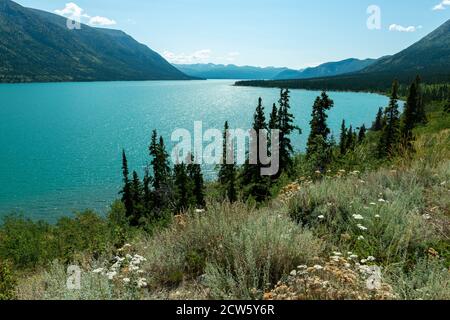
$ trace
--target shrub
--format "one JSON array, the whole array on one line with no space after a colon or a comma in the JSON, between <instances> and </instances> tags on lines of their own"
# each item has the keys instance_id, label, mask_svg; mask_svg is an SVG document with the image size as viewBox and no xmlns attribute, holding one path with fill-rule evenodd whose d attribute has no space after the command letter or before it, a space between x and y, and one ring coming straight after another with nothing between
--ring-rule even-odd
<instances>
[{"instance_id":1,"label":"shrub","mask_svg":"<svg viewBox=\"0 0 450 320\"><path fill-rule=\"evenodd\" d=\"M183 274L185 279L194 278L204 273L207 284L211 291L213 297L255 298L259 296L251 293L258 290L260 298L264 289L273 284L296 265L310 261L322 252L322 243L308 231L295 224L283 213L276 213L270 209L257 210L249 208L243 204L232 204L225 203L211 206L206 214L192 214L186 217L173 227L158 234L148 245L146 256L148 260L147 269L149 277L153 277L153 284L173 284L172 279L180 280L179 274Z\"/></svg>"},{"instance_id":2,"label":"shrub","mask_svg":"<svg viewBox=\"0 0 450 320\"><path fill-rule=\"evenodd\" d=\"M11 300L15 299L16 296L15 291L16 283L16 279L12 272L12 270L11 265L7 262L5 262L0 260L0 301L3 300Z\"/></svg>"}]
</instances>

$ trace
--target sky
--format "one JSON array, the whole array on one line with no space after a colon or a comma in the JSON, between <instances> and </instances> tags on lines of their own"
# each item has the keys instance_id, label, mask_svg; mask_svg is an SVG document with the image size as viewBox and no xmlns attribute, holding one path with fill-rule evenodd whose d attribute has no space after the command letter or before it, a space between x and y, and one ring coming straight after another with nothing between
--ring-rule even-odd
<instances>
[{"instance_id":1,"label":"sky","mask_svg":"<svg viewBox=\"0 0 450 320\"><path fill-rule=\"evenodd\" d=\"M308 0L106 0L23 0L16 0L19 4L71 17L93 26L120 29L159 53L173 63L213 63L242 65L287 67L295 69L316 66L322 63L350 58L375 58L399 52L431 32L450 18L450 0L347 0L343 1L329 0L314 1Z\"/></svg>"}]
</instances>

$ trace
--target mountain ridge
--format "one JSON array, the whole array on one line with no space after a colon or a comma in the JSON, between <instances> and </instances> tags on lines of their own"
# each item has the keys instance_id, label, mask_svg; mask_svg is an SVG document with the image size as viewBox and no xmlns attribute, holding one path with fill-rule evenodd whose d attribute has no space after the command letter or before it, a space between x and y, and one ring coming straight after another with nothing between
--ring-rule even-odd
<instances>
[{"instance_id":1,"label":"mountain ridge","mask_svg":"<svg viewBox=\"0 0 450 320\"><path fill-rule=\"evenodd\" d=\"M30 8L26 8L10 0L0 0L0 82L42 82L65 81L109 81L132 80L189 80L194 78L186 75L174 67L156 52L135 40L123 31L110 29L94 28L81 23L81 29L68 30L66 23L66 18L47 12Z\"/></svg>"}]
</instances>

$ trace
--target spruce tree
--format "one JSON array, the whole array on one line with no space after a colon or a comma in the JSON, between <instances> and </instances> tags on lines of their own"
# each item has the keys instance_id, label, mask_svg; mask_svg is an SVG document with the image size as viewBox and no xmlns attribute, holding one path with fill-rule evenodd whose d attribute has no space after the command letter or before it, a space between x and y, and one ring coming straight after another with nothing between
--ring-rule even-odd
<instances>
[{"instance_id":1,"label":"spruce tree","mask_svg":"<svg viewBox=\"0 0 450 320\"><path fill-rule=\"evenodd\" d=\"M358 135L358 143L360 143L364 140L366 136L367 130L364 124L360 127Z\"/></svg>"},{"instance_id":2,"label":"spruce tree","mask_svg":"<svg viewBox=\"0 0 450 320\"><path fill-rule=\"evenodd\" d=\"M326 92L322 92L321 96L316 98L313 107L312 115L312 119L310 123L311 129L310 135L308 139L307 148L307 158L309 159L313 158L314 153L324 149L324 144L328 144L328 138L330 131L326 122L328 117L327 112L329 110L334 106L334 102L328 96ZM323 138L321 139L317 139L317 135ZM320 145L317 145L318 141Z\"/></svg>"},{"instance_id":3,"label":"spruce tree","mask_svg":"<svg viewBox=\"0 0 450 320\"><path fill-rule=\"evenodd\" d=\"M234 153L233 142L229 140L231 139L228 132L229 126L228 122L225 122L223 137L223 158L219 173L219 181L222 187L224 197L228 199L231 203L237 201L236 180L237 170L234 158ZM232 159L228 159L228 154L232 156Z\"/></svg>"},{"instance_id":4,"label":"spruce tree","mask_svg":"<svg viewBox=\"0 0 450 320\"><path fill-rule=\"evenodd\" d=\"M280 125L280 121L279 116L278 109L275 103L274 102L272 109L272 111L270 115L270 118L268 126L269 130L278 129L279 129Z\"/></svg>"},{"instance_id":5,"label":"spruce tree","mask_svg":"<svg viewBox=\"0 0 450 320\"><path fill-rule=\"evenodd\" d=\"M348 130L347 134L346 143L346 149L348 150L352 150L354 149L355 141L355 134L352 125L351 125Z\"/></svg>"},{"instance_id":6,"label":"spruce tree","mask_svg":"<svg viewBox=\"0 0 450 320\"><path fill-rule=\"evenodd\" d=\"M417 97L416 100L417 105L416 110L415 123L416 125L421 124L426 124L427 122L427 118L426 114L424 101L423 97L423 93L420 76L418 75L415 80L416 93Z\"/></svg>"},{"instance_id":7,"label":"spruce tree","mask_svg":"<svg viewBox=\"0 0 450 320\"><path fill-rule=\"evenodd\" d=\"M391 96L390 100L389 105L385 110L385 122L381 133L380 140L378 146L378 153L379 157L383 157L390 156L394 155L398 146L400 134L400 114L398 108L398 91L399 85L397 81L393 82Z\"/></svg>"},{"instance_id":8,"label":"spruce tree","mask_svg":"<svg viewBox=\"0 0 450 320\"><path fill-rule=\"evenodd\" d=\"M206 206L204 190L204 180L200 164L195 164L193 155L191 158L191 162L188 164L187 169L189 177L193 185L192 193L195 200L196 207L200 209Z\"/></svg>"},{"instance_id":9,"label":"spruce tree","mask_svg":"<svg viewBox=\"0 0 450 320\"><path fill-rule=\"evenodd\" d=\"M129 179L129 174L128 163L126 155L125 150L123 150L122 155L122 162L123 184L123 188L121 192L122 196L122 203L124 204L126 212L127 219L131 219L134 213L133 206L132 187L131 183Z\"/></svg>"},{"instance_id":10,"label":"spruce tree","mask_svg":"<svg viewBox=\"0 0 450 320\"><path fill-rule=\"evenodd\" d=\"M347 150L347 146L346 142L347 138L347 130L345 122L343 119L341 127L340 140L339 146L341 155L345 155Z\"/></svg>"},{"instance_id":11,"label":"spruce tree","mask_svg":"<svg viewBox=\"0 0 450 320\"><path fill-rule=\"evenodd\" d=\"M247 195L253 197L256 201L261 202L265 200L269 193L268 178L261 175L261 170L263 167L259 157L261 145L263 141L260 140L260 133L265 129L267 133L267 127L264 109L261 98L259 98L254 116L253 129L256 135L251 142L255 147L256 156L254 154L257 164L250 164L249 154L243 170L243 178L242 180L247 190Z\"/></svg>"},{"instance_id":12,"label":"spruce tree","mask_svg":"<svg viewBox=\"0 0 450 320\"><path fill-rule=\"evenodd\" d=\"M153 171L153 178L152 180L154 192L153 203L154 201L154 207L158 209L162 209L167 206L168 202L169 194L171 190L170 186L171 172L169 164L169 156L165 149L164 141L162 137L158 138L157 132L155 129L152 134L151 143L149 148L149 152L152 159L151 164Z\"/></svg>"},{"instance_id":13,"label":"spruce tree","mask_svg":"<svg viewBox=\"0 0 450 320\"><path fill-rule=\"evenodd\" d=\"M142 185L136 171L133 171L133 175L132 173L133 178L131 184L131 189L133 208L133 213L130 218L130 225L134 226L138 226L141 218L143 214L143 209L144 209L142 201Z\"/></svg>"},{"instance_id":14,"label":"spruce tree","mask_svg":"<svg viewBox=\"0 0 450 320\"><path fill-rule=\"evenodd\" d=\"M280 130L279 160L280 164L280 173L285 171L291 168L292 164L292 157L294 150L292 143L290 139L290 135L297 129L301 135L301 129L293 124L295 119L293 114L291 114L290 108L290 93L289 89L281 89L280 94L278 114L278 127L274 128ZM271 115L271 125L275 124L274 108L272 111L273 115Z\"/></svg>"},{"instance_id":15,"label":"spruce tree","mask_svg":"<svg viewBox=\"0 0 450 320\"><path fill-rule=\"evenodd\" d=\"M383 108L379 108L379 110L377 114L375 122L374 122L372 127L371 130L377 132L382 130L383 126Z\"/></svg>"}]
</instances>

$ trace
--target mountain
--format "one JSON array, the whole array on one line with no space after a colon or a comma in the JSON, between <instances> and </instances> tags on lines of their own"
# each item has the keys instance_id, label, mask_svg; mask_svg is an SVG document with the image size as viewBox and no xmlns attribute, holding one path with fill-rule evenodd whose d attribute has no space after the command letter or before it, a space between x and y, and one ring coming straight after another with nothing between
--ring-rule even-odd
<instances>
[{"instance_id":1,"label":"mountain","mask_svg":"<svg viewBox=\"0 0 450 320\"><path fill-rule=\"evenodd\" d=\"M0 82L39 82L62 81L100 81L123 80L178 80L193 79L174 67L158 54L121 31L108 29L95 28L82 24L81 29L70 30L66 24L66 18L43 11L23 7L9 0L0 0Z\"/></svg>"},{"instance_id":2,"label":"mountain","mask_svg":"<svg viewBox=\"0 0 450 320\"><path fill-rule=\"evenodd\" d=\"M450 82L450 20L449 20L419 41L402 51L392 56L382 58L366 68L357 72L329 77L323 77L308 79L300 79L269 81L246 81L237 82L236 85L247 86L276 87L282 87L317 90L341 90L364 91L387 91L395 78L403 85L408 85L419 74L425 83L446 83Z\"/></svg>"},{"instance_id":3,"label":"mountain","mask_svg":"<svg viewBox=\"0 0 450 320\"><path fill-rule=\"evenodd\" d=\"M272 79L281 72L290 70L287 68L283 68L269 67L265 68L248 66L238 66L231 64L227 65L219 64L213 64L175 64L174 66L186 74L191 76L209 79Z\"/></svg>"},{"instance_id":4,"label":"mountain","mask_svg":"<svg viewBox=\"0 0 450 320\"><path fill-rule=\"evenodd\" d=\"M373 59L369 59L361 60L352 58L337 62L331 62L320 65L316 67L304 69L303 71L299 71L287 70L282 72L275 77L276 80L299 79L315 78L333 76L343 74L350 73L362 70L376 62L377 60Z\"/></svg>"},{"instance_id":5,"label":"mountain","mask_svg":"<svg viewBox=\"0 0 450 320\"><path fill-rule=\"evenodd\" d=\"M381 59L372 65L364 69L362 73L366 74L387 72L391 73L410 74L438 74L450 72L450 19L447 22L431 33L416 43L404 50L392 56Z\"/></svg>"}]
</instances>

